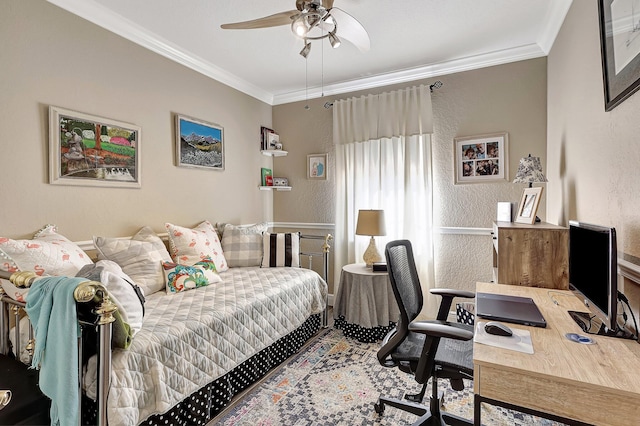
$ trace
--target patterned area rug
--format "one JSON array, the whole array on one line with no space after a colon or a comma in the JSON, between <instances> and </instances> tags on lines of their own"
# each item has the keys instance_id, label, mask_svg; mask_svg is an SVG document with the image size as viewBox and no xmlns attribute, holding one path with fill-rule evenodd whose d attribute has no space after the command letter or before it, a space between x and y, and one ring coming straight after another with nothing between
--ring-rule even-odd
<instances>
[{"instance_id":1,"label":"patterned area rug","mask_svg":"<svg viewBox=\"0 0 640 426\"><path fill-rule=\"evenodd\" d=\"M252 425L256 426L279 425L287 426L318 425L394 425L411 424L417 417L409 413L387 406L382 417L375 413L373 406L380 394L402 399L405 393L417 393L420 387L410 375L401 372L396 368L386 368L381 366L375 356L380 343L361 343L354 339L344 337L341 331L334 329L321 330L311 344L280 367L262 383L219 417L213 420L209 425ZM558 425L558 423L493 406L482 404L482 424L512 426L537 425ZM473 382L467 382L463 392L452 391L447 380L441 380L437 386L445 392L443 410L469 419L473 418Z\"/></svg>"}]
</instances>

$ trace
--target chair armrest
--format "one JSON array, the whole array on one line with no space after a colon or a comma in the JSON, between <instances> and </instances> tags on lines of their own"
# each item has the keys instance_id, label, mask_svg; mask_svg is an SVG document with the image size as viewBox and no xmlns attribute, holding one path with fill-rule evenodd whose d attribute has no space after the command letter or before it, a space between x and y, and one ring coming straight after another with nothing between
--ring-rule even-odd
<instances>
[{"instance_id":1,"label":"chair armrest","mask_svg":"<svg viewBox=\"0 0 640 426\"><path fill-rule=\"evenodd\" d=\"M436 319L444 322L447 318L454 298L456 297L469 298L475 298L475 293L467 291L443 288L437 288L429 290L431 294L442 296L442 299Z\"/></svg>"},{"instance_id":2,"label":"chair armrest","mask_svg":"<svg viewBox=\"0 0 640 426\"><path fill-rule=\"evenodd\" d=\"M473 333L472 331L452 326L445 322L437 321L415 321L410 323L408 327L410 331L436 337L447 338L467 341L473 339Z\"/></svg>"},{"instance_id":3,"label":"chair armrest","mask_svg":"<svg viewBox=\"0 0 640 426\"><path fill-rule=\"evenodd\" d=\"M430 293L441 296L448 297L475 298L476 294L473 292L461 290L442 288L435 288L430 290Z\"/></svg>"}]
</instances>

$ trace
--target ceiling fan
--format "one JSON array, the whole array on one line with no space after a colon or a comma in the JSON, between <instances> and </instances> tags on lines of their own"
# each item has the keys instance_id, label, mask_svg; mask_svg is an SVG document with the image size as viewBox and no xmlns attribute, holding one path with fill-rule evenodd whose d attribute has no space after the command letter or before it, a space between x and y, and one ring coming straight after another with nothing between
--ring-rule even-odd
<instances>
[{"instance_id":1,"label":"ceiling fan","mask_svg":"<svg viewBox=\"0 0 640 426\"><path fill-rule=\"evenodd\" d=\"M304 46L300 54L306 58L311 48L311 41L327 38L333 48L339 47L342 39L351 43L363 52L368 51L370 47L370 40L367 32L361 24L352 16L337 7L333 7L334 0L296 0L296 9L252 20L220 25L224 29L251 29L264 28L285 25L290 25L293 33L304 41Z\"/></svg>"}]
</instances>

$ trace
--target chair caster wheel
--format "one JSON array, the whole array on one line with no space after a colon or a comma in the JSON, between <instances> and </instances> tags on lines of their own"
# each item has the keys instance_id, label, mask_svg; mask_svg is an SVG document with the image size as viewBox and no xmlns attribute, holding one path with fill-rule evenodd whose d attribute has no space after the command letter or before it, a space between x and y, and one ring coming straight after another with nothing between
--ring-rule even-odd
<instances>
[{"instance_id":1,"label":"chair caster wheel","mask_svg":"<svg viewBox=\"0 0 640 426\"><path fill-rule=\"evenodd\" d=\"M379 415L382 415L384 412L385 408L384 404L380 403L374 403L374 408L375 412Z\"/></svg>"}]
</instances>

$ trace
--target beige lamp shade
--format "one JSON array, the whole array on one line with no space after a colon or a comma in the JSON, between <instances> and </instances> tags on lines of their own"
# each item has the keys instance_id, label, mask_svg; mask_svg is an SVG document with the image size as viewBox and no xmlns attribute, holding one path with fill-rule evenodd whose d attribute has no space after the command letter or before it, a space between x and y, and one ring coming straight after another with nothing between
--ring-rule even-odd
<instances>
[{"instance_id":1,"label":"beige lamp shade","mask_svg":"<svg viewBox=\"0 0 640 426\"><path fill-rule=\"evenodd\" d=\"M356 235L371 236L369 245L363 255L363 259L368 267L371 267L373 263L382 261L382 257L378 251L375 242L374 236L382 236L386 235L384 211L382 210L359 210L358 219L356 230Z\"/></svg>"},{"instance_id":2,"label":"beige lamp shade","mask_svg":"<svg viewBox=\"0 0 640 426\"><path fill-rule=\"evenodd\" d=\"M381 236L386 235L385 221L384 210L359 210L357 225L356 230L356 235Z\"/></svg>"}]
</instances>

